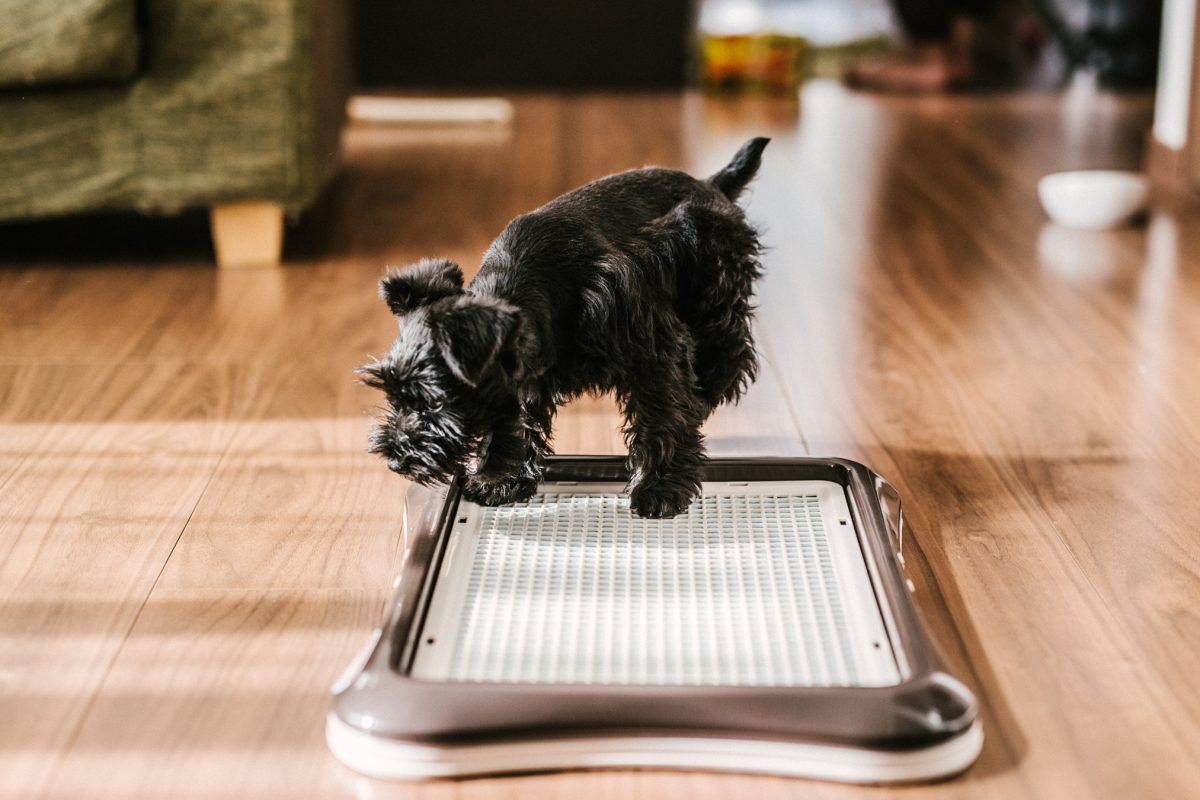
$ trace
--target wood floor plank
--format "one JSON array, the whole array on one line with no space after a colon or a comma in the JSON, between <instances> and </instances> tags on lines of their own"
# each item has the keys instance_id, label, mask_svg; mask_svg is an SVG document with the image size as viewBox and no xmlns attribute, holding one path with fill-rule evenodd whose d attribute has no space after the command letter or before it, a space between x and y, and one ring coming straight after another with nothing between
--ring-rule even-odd
<instances>
[{"instance_id":1,"label":"wood floor plank","mask_svg":"<svg viewBox=\"0 0 1200 800\"><path fill-rule=\"evenodd\" d=\"M376 262L379 274L384 264L405 264L430 255L458 259L466 274L473 274L487 246L513 216L536 208L567 189L563 158L563 121L568 105L553 97L531 95L514 97L515 113L512 128L378 128L354 125L346 133L344 145L345 216L349 219L349 251L356 262Z\"/></svg>"},{"instance_id":2,"label":"wood floor plank","mask_svg":"<svg viewBox=\"0 0 1200 800\"><path fill-rule=\"evenodd\" d=\"M1200 379L1200 225L1195 214L1156 213L1147 226L1093 235L1048 226L1036 202L1036 178L1058 168L1138 165L1150 106L1144 96L1040 94L881 98L814 81L796 100L652 95L516 96L514 126L485 130L350 127L345 136L345 168L329 197L302 225L289 269L222 274L198 267L206 253L179 252L158 261L80 263L78 252L0 268L0 771L0 797L703 798L1170 798L1200 796L1200 686L1200 565L1194 530L1200 515ZM752 776L614 771L421 784L369 782L336 764L321 739L329 685L377 624L401 555L398 528L405 484L364 451L376 393L355 384L353 367L387 348L396 324L374 292L385 266L437 255L458 259L469 276L504 223L578 183L626 167L655 162L708 175L752 135L773 137L746 204L769 244L757 304L762 376L738 407L721 408L704 429L713 454L824 455L861 459L897 484L911 525L907 561L918 605L953 664L971 679L982 700L987 740L980 760L963 778L926 787L868 789ZM560 413L555 444L560 453L622 453L619 416L610 398L579 398Z\"/></svg>"},{"instance_id":3,"label":"wood floor plank","mask_svg":"<svg viewBox=\"0 0 1200 800\"><path fill-rule=\"evenodd\" d=\"M400 562L400 526L406 483L364 450L369 428L365 420L331 418L300 421L263 421L239 425L236 441L214 472L203 499L198 504L160 579L163 589L346 589L389 585Z\"/></svg>"},{"instance_id":4,"label":"wood floor plank","mask_svg":"<svg viewBox=\"0 0 1200 800\"><path fill-rule=\"evenodd\" d=\"M224 385L217 371L182 365L93 367L32 366L0 369L10 381L0 425L6 474L0 487L0 713L7 721L0 729L0 796L31 797L51 774L189 518L232 431L220 418L229 412L229 399L210 387Z\"/></svg>"},{"instance_id":5,"label":"wood floor plank","mask_svg":"<svg viewBox=\"0 0 1200 800\"><path fill-rule=\"evenodd\" d=\"M955 375L966 399L979 411L978 426L987 449L1000 456L1041 509L1101 598L1114 624L1131 643L1148 670L1148 688L1173 687L1157 702L1163 719L1170 719L1184 741L1200 741L1200 690L1190 678L1200 669L1200 617L1185 586L1200 584L1200 550L1191 531L1178 528L1179 519L1200 519L1200 492L1190 472L1197 460L1191 444L1176 437L1180 416L1162 405L1158 388L1146 381L1112 381L1111 363L1074 362L993 366L987 374ZM1060 401L1064 397L1089 398L1086 417ZM1179 718L1171 707L1181 703L1187 713ZM1014 414L1012 408L1028 409L1030 413Z\"/></svg>"},{"instance_id":6,"label":"wood floor plank","mask_svg":"<svg viewBox=\"0 0 1200 800\"><path fill-rule=\"evenodd\" d=\"M682 110L684 98L676 93L648 93L641 94L591 94L583 96L566 106L563 118L563 154L562 169L563 191L612 173L647 164L676 168L686 167ZM605 131L603 136L594 135L599 130Z\"/></svg>"},{"instance_id":7,"label":"wood floor plank","mask_svg":"<svg viewBox=\"0 0 1200 800\"><path fill-rule=\"evenodd\" d=\"M108 672L68 755L56 768L42 797L183 798L243 797L248 798L326 797L353 789L353 777L323 754L323 728L329 685L351 654L365 641L364 632L378 623L388 588L386 582L365 590L171 590L159 587L146 604L114 664Z\"/></svg>"}]
</instances>

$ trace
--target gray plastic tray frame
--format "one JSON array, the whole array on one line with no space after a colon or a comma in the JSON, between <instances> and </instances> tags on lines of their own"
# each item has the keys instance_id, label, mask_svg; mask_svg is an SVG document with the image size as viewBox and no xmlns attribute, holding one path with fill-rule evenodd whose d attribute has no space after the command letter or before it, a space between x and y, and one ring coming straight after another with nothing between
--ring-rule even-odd
<instances>
[{"instance_id":1,"label":"gray plastic tray frame","mask_svg":"<svg viewBox=\"0 0 1200 800\"><path fill-rule=\"evenodd\" d=\"M747 760L699 759L694 766L803 774L849 781L880 782L940 777L962 770L974 760L982 743L975 696L946 670L915 609L903 572L903 516L898 495L884 479L859 463L842 459L710 459L705 474L706 481L831 481L843 487L902 680L895 685L878 687L605 685L444 682L416 680L408 674L458 504L458 486L434 490L412 487L405 511L405 560L385 622L337 684L327 731L333 752L356 769L382 777L421 777L519 771L576 766L688 766L688 760L669 757L666 750L696 743L695 754L717 743L797 744L797 757L807 754L832 764L849 753L864 764L916 764L911 769L779 769ZM545 481L623 481L628 478L622 459L607 457L566 456L550 459ZM564 741L592 747L607 739L614 747L608 761L562 755ZM475 764L453 756L472 752L491 754ZM389 743L406 765L386 765ZM546 758L520 758L523 744L527 755L541 747ZM665 748L662 759L653 758L654 747ZM631 751L626 758L617 757L620 747Z\"/></svg>"}]
</instances>

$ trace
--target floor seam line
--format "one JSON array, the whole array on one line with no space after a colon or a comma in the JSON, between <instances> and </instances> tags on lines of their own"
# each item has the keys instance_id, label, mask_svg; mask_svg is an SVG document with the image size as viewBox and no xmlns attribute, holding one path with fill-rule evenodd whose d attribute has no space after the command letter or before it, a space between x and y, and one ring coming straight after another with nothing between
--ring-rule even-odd
<instances>
[{"instance_id":1,"label":"floor seam line","mask_svg":"<svg viewBox=\"0 0 1200 800\"><path fill-rule=\"evenodd\" d=\"M798 436L805 455L812 457L812 448L808 441L795 410L795 399L792 394L782 367L774 357L774 349L770 342L770 338L764 332L757 334L766 356L765 360L768 367L774 375L775 381L786 400L787 415L793 426Z\"/></svg>"},{"instance_id":2,"label":"floor seam line","mask_svg":"<svg viewBox=\"0 0 1200 800\"><path fill-rule=\"evenodd\" d=\"M123 651L150 598L153 594L169 562L226 457L228 450L227 444L205 482L161 565L125 631L122 635L120 643L103 669L95 690L89 696L71 732L61 749L50 772L51 776L57 772L66 758L73 749L102 689L111 673L113 667ZM43 787L38 796L42 798L48 797L49 787Z\"/></svg>"}]
</instances>

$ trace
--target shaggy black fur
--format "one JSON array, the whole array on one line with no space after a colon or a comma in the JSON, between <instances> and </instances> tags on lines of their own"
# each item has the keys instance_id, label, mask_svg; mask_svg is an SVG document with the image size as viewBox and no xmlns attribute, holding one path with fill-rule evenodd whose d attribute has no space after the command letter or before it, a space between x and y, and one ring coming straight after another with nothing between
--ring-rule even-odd
<instances>
[{"instance_id":1,"label":"shaggy black fur","mask_svg":"<svg viewBox=\"0 0 1200 800\"><path fill-rule=\"evenodd\" d=\"M400 332L386 357L360 369L364 382L387 393L389 407L373 434L371 450L383 456L391 469L420 483L446 482L465 472L465 497L488 506L528 498L538 486L558 404L586 392L615 392L624 411L632 510L643 517L670 517L682 512L699 492L704 448L700 427L719 403L737 400L756 375L757 364L751 329L753 283L760 274L759 239L735 201L757 170L767 138L747 141L729 165L705 181L661 167L631 170L592 182L512 221L488 249L477 277L464 290L461 269L449 260L428 260L383 278L380 294L399 320Z\"/></svg>"}]
</instances>

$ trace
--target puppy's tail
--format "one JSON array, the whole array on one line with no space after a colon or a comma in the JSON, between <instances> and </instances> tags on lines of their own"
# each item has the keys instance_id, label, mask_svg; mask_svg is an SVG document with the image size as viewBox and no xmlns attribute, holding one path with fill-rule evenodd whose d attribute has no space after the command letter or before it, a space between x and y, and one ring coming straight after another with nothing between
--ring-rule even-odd
<instances>
[{"instance_id":1,"label":"puppy's tail","mask_svg":"<svg viewBox=\"0 0 1200 800\"><path fill-rule=\"evenodd\" d=\"M765 137L757 137L746 142L739 150L728 165L707 179L730 200L735 201L755 175L761 163L761 155L770 139Z\"/></svg>"}]
</instances>

